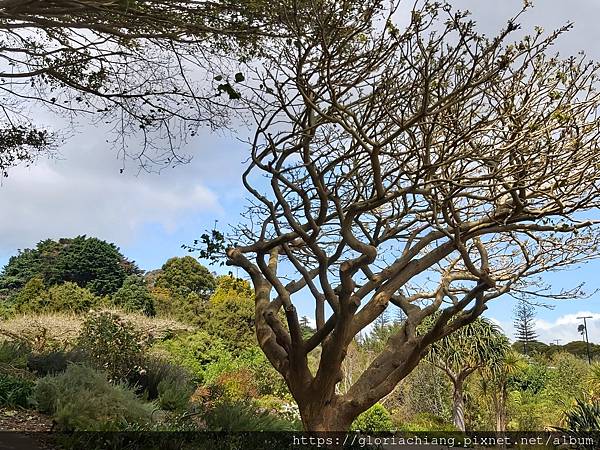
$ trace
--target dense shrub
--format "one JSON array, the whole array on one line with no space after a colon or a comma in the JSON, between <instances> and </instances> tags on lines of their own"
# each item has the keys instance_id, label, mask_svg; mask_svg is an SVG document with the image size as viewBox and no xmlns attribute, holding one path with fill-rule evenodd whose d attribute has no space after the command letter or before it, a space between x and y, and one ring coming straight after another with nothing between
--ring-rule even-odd
<instances>
[{"instance_id":1,"label":"dense shrub","mask_svg":"<svg viewBox=\"0 0 600 450\"><path fill-rule=\"evenodd\" d=\"M72 282L66 282L62 284L52 286L48 289L41 278L34 277L16 294L12 298L16 310L21 313L42 312L65 312L80 313L88 310L99 303L100 299L87 289L83 288Z\"/></svg>"},{"instance_id":2,"label":"dense shrub","mask_svg":"<svg viewBox=\"0 0 600 450\"><path fill-rule=\"evenodd\" d=\"M100 298L91 293L88 289L83 288L72 282L66 282L62 284L53 286L48 291L48 304L46 310L55 312L62 311L69 311L78 313L85 312L96 305L100 302Z\"/></svg>"},{"instance_id":3,"label":"dense shrub","mask_svg":"<svg viewBox=\"0 0 600 450\"><path fill-rule=\"evenodd\" d=\"M140 312L148 316L155 316L155 310L154 301L146 285L146 283L143 277L137 275L133 275L126 278L121 288L113 295L112 299L114 304L126 311L135 312Z\"/></svg>"},{"instance_id":4,"label":"dense shrub","mask_svg":"<svg viewBox=\"0 0 600 450\"><path fill-rule=\"evenodd\" d=\"M136 389L137 392L150 400L158 399L159 395L158 385L165 380L173 380L178 384L188 387L192 385L192 376L188 370L165 359L154 356L146 356L139 362L139 369L131 373L128 379L129 384Z\"/></svg>"},{"instance_id":5,"label":"dense shrub","mask_svg":"<svg viewBox=\"0 0 600 450\"><path fill-rule=\"evenodd\" d=\"M0 373L0 406L20 406L25 407L29 406L29 399L33 392L34 382L30 380L17 377L7 374Z\"/></svg>"},{"instance_id":6,"label":"dense shrub","mask_svg":"<svg viewBox=\"0 0 600 450\"><path fill-rule=\"evenodd\" d=\"M526 366L511 378L511 386L520 391L528 391L533 394L537 394L545 387L550 375L547 365L543 362L539 361L531 361L531 363Z\"/></svg>"},{"instance_id":7,"label":"dense shrub","mask_svg":"<svg viewBox=\"0 0 600 450\"><path fill-rule=\"evenodd\" d=\"M234 402L245 401L258 397L258 390L256 386L252 372L244 367L239 369L222 373L212 382L211 389L216 397L219 397L225 400Z\"/></svg>"},{"instance_id":8,"label":"dense shrub","mask_svg":"<svg viewBox=\"0 0 600 450\"><path fill-rule=\"evenodd\" d=\"M137 366L142 356L143 343L141 335L130 323L114 313L105 311L89 314L85 320L78 341L78 346L85 354L90 364L99 369L106 371L112 380L125 380Z\"/></svg>"},{"instance_id":9,"label":"dense shrub","mask_svg":"<svg viewBox=\"0 0 600 450\"><path fill-rule=\"evenodd\" d=\"M169 411L181 411L185 410L189 402L194 389L193 385L187 382L182 382L176 378L166 378L158 383L158 403L161 409Z\"/></svg>"},{"instance_id":10,"label":"dense shrub","mask_svg":"<svg viewBox=\"0 0 600 450\"><path fill-rule=\"evenodd\" d=\"M377 403L365 411L356 418L352 424L351 429L355 431L370 432L376 432L391 431L393 427L391 416L385 407L379 403Z\"/></svg>"},{"instance_id":11,"label":"dense shrub","mask_svg":"<svg viewBox=\"0 0 600 450\"><path fill-rule=\"evenodd\" d=\"M183 367L190 371L196 382L205 382L205 372L208 366L212 363L216 363L230 357L230 356L221 340L213 337L202 330L192 334L181 335L174 338L166 340L156 345L154 349L170 361ZM221 372L211 375L211 381L215 379Z\"/></svg>"},{"instance_id":12,"label":"dense shrub","mask_svg":"<svg viewBox=\"0 0 600 450\"><path fill-rule=\"evenodd\" d=\"M222 340L203 331L192 334L184 335L158 343L154 348L170 361L184 367L190 371L196 381L210 386L215 394L220 394L231 400L237 400L264 395L271 395L288 396L289 392L282 377L278 374L257 346L249 347L236 355L229 351Z\"/></svg>"},{"instance_id":13,"label":"dense shrub","mask_svg":"<svg viewBox=\"0 0 600 450\"><path fill-rule=\"evenodd\" d=\"M398 427L399 431L422 432L430 432L434 431L445 432L449 432L456 431L456 429L453 425L442 418L429 413L419 413L410 421L405 423Z\"/></svg>"},{"instance_id":14,"label":"dense shrub","mask_svg":"<svg viewBox=\"0 0 600 450\"><path fill-rule=\"evenodd\" d=\"M25 368L27 365L27 359L30 352L30 348L26 343L19 341L6 340L4 341L0 341L0 368L7 367L21 369Z\"/></svg>"},{"instance_id":15,"label":"dense shrub","mask_svg":"<svg viewBox=\"0 0 600 450\"><path fill-rule=\"evenodd\" d=\"M17 312L30 312L46 310L49 303L49 294L42 278L38 277L34 277L29 280L18 293L11 297L11 299Z\"/></svg>"},{"instance_id":16,"label":"dense shrub","mask_svg":"<svg viewBox=\"0 0 600 450\"><path fill-rule=\"evenodd\" d=\"M121 383L111 384L104 374L91 368L82 365L70 364L65 372L58 375L48 376L38 381L34 396L38 409L44 413L51 414L58 425L65 430L122 430L132 423L149 423L154 405L144 403L136 397L134 392Z\"/></svg>"},{"instance_id":17,"label":"dense shrub","mask_svg":"<svg viewBox=\"0 0 600 450\"><path fill-rule=\"evenodd\" d=\"M257 345L254 326L255 316L254 296L251 287L247 281L228 276L219 277L218 287L205 308L202 326L209 334L219 337L227 346L228 350L237 356L248 347Z\"/></svg>"},{"instance_id":18,"label":"dense shrub","mask_svg":"<svg viewBox=\"0 0 600 450\"><path fill-rule=\"evenodd\" d=\"M232 403L224 402L217 405L205 414L204 418L206 422L207 429L211 431L237 432L254 431L293 431L298 429L299 424L281 419L265 411L261 411L249 404L241 403Z\"/></svg>"},{"instance_id":19,"label":"dense shrub","mask_svg":"<svg viewBox=\"0 0 600 450\"><path fill-rule=\"evenodd\" d=\"M208 269L200 264L196 259L190 256L170 258L162 267L156 279L155 286L159 288L163 288L167 289L177 296L184 297L191 293L195 293L202 298L207 298L215 287L215 279Z\"/></svg>"},{"instance_id":20,"label":"dense shrub","mask_svg":"<svg viewBox=\"0 0 600 450\"><path fill-rule=\"evenodd\" d=\"M59 373L65 371L69 363L77 363L85 361L85 356L81 351L77 350L63 351L65 350L56 350L50 352L38 354L32 354L27 357L27 366L29 370L33 372L38 376L42 377Z\"/></svg>"},{"instance_id":21,"label":"dense shrub","mask_svg":"<svg viewBox=\"0 0 600 450\"><path fill-rule=\"evenodd\" d=\"M253 382L257 389L260 396L269 395L274 395L280 397L290 397L290 393L282 376L275 370L262 351L256 344L243 350L235 361L237 367L247 368L252 374Z\"/></svg>"},{"instance_id":22,"label":"dense shrub","mask_svg":"<svg viewBox=\"0 0 600 450\"><path fill-rule=\"evenodd\" d=\"M27 249L12 257L0 273L0 289L18 290L33 278L38 277L48 286L56 285L66 282L73 282L100 296L114 293L122 284L127 275L138 273L139 269L122 255L116 246L101 240L84 236L80 236L70 239L61 239L57 241L48 239L38 243L35 249Z\"/></svg>"}]
</instances>

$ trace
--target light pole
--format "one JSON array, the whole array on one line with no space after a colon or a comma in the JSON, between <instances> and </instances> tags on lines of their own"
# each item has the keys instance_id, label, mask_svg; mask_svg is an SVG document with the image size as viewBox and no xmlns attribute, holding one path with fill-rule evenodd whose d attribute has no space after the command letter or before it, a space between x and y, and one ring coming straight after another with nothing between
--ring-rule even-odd
<instances>
[{"instance_id":1,"label":"light pole","mask_svg":"<svg viewBox=\"0 0 600 450\"><path fill-rule=\"evenodd\" d=\"M589 339L588 340L587 324L586 319L588 318L592 318L592 316L580 316L582 317L577 317L577 319L583 319L583 325L578 326L578 331L583 335L585 332L585 337L587 349L588 362L591 364L591 357Z\"/></svg>"}]
</instances>

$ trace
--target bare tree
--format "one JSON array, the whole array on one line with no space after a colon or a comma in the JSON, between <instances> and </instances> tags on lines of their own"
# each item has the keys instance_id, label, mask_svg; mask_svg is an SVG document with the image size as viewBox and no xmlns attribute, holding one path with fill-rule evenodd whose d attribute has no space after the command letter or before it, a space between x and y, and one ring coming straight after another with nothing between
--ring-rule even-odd
<instances>
[{"instance_id":1,"label":"bare tree","mask_svg":"<svg viewBox=\"0 0 600 450\"><path fill-rule=\"evenodd\" d=\"M162 166L188 160L176 151L180 145L201 126L222 127L227 123L227 100L238 98L232 71L230 82L226 74L234 68L237 60L251 57L259 51L264 37L276 35L277 12L285 1L275 3L258 0L239 1L219 0L210 2L185 0L0 0L0 169L6 176L6 170L20 161L29 161L61 140L60 133L52 132L39 123L39 110L46 108L52 114L63 114L70 122L78 116L89 122L106 125L114 131L112 143L125 156L134 156L144 166L155 164Z\"/></svg>"},{"instance_id":2,"label":"bare tree","mask_svg":"<svg viewBox=\"0 0 600 450\"><path fill-rule=\"evenodd\" d=\"M218 233L201 239L211 247L200 254L208 257L223 243L228 263L243 268L251 277L256 295L256 332L260 346L287 383L298 404L306 430L347 430L355 417L392 391L415 367L433 343L474 320L485 310L488 302L507 293L527 292L540 274L598 257L597 213L600 200L597 149L600 124L598 116L597 65L580 56L563 60L547 53L550 46L567 27L547 35L539 28L530 36L512 42L519 14L493 39L482 36L465 13L454 11L446 4L423 2L412 11L381 9L379 1L313 1L321 13L300 20L291 11L286 19L294 39L272 46L273 55L263 72L258 70L253 108L258 127L251 143L251 158L242 182L252 197L244 224L236 228L229 241ZM353 339L382 313L391 302L408 316L380 353L350 388L341 393L335 388L343 377L341 367ZM309 295L314 299L317 331L303 339L295 302ZM308 369L307 354L321 345L320 363L315 373ZM436 318L429 331L419 334L416 327L433 314ZM411 20L405 28L393 23L396 14ZM277 314L283 308L286 324Z\"/></svg>"}]
</instances>

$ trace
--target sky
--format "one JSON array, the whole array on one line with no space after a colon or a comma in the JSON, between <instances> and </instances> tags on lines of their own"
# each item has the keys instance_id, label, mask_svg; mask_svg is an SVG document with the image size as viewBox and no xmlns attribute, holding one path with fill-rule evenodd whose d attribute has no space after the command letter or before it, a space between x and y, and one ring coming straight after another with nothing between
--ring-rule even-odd
<instances>
[{"instance_id":1,"label":"sky","mask_svg":"<svg viewBox=\"0 0 600 450\"><path fill-rule=\"evenodd\" d=\"M187 145L184 151L194 156L191 163L164 170L160 174L139 172L134 162L128 163L121 174L122 163L115 149L106 144L106 130L81 123L76 132L60 149L60 155L53 159L42 159L30 167L21 166L11 171L8 178L0 181L0 268L20 249L33 247L38 241L48 238L71 237L82 234L98 237L117 244L127 257L135 260L144 271L159 268L169 257L188 254L180 245L189 244L205 230L213 228L216 220L220 229L237 222L246 196L240 179L247 150L242 141L251 131L242 127L235 132L202 133ZM538 24L548 31L572 21L576 27L560 39L555 49L565 55L584 50L591 58L600 60L600 27L596 26L600 13L600 2L593 0L538 0L535 8L520 21L527 30ZM600 343L600 292L587 299L552 303L553 308L538 308L536 326L541 341L564 343L581 338L577 331L578 317L584 315L594 317L587 323L590 341ZM520 8L523 0L506 0L495 2L479 0L457 0L451 2L455 7L472 11L480 29L490 35L499 29L512 14ZM600 262L593 262L581 268L554 274L549 279L557 289L572 287L585 281L588 293L600 288ZM514 302L509 296L492 301L486 315L498 323L510 337L513 333L512 318ZM311 311L300 309L301 314L312 315Z\"/></svg>"}]
</instances>

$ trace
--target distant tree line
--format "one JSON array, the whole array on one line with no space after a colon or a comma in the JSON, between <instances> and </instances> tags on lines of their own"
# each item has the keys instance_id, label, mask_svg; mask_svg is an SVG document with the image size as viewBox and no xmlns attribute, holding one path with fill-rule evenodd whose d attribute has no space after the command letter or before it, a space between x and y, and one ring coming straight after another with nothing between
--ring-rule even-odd
<instances>
[{"instance_id":1,"label":"distant tree line","mask_svg":"<svg viewBox=\"0 0 600 450\"><path fill-rule=\"evenodd\" d=\"M171 318L203 328L226 341L243 342L249 345L255 342L254 329L253 292L249 282L229 275L216 276L191 256L169 258L160 269L144 273L135 263L124 256L116 245L93 237L79 236L73 238L47 239L40 242L32 249L21 250L11 258L0 272L0 311L5 317L21 313L70 311L76 313L85 312L93 308L113 307L132 312L140 312L148 316L156 315Z\"/></svg>"}]
</instances>

